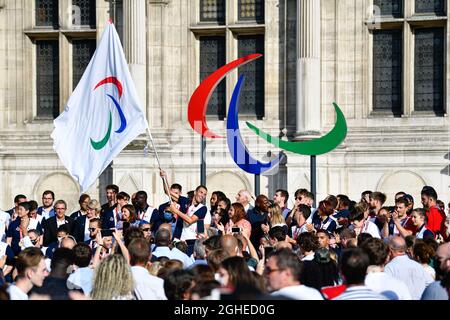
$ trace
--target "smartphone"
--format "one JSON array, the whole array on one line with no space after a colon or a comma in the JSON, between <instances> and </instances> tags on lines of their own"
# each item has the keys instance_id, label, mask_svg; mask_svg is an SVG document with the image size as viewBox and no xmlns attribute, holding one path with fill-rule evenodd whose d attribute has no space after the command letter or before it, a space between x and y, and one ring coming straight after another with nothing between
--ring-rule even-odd
<instances>
[{"instance_id":1,"label":"smartphone","mask_svg":"<svg viewBox=\"0 0 450 320\"><path fill-rule=\"evenodd\" d=\"M124 221L123 224L123 231L125 232L130 226L130 222Z\"/></svg>"},{"instance_id":2,"label":"smartphone","mask_svg":"<svg viewBox=\"0 0 450 320\"><path fill-rule=\"evenodd\" d=\"M232 227L232 233L235 233L240 234L241 231L239 227Z\"/></svg>"},{"instance_id":3,"label":"smartphone","mask_svg":"<svg viewBox=\"0 0 450 320\"><path fill-rule=\"evenodd\" d=\"M117 229L113 228L111 229L102 229L101 232L101 236L104 237L108 237L113 236L113 232Z\"/></svg>"}]
</instances>

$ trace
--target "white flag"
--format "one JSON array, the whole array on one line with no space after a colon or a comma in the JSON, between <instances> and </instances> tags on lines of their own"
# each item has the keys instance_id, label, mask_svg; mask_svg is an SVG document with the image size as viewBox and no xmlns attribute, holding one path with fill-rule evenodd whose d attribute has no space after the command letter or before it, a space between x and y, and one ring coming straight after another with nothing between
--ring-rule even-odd
<instances>
[{"instance_id":1,"label":"white flag","mask_svg":"<svg viewBox=\"0 0 450 320\"><path fill-rule=\"evenodd\" d=\"M72 176L77 180L81 187L81 192L85 192L90 187L109 164L129 143L148 128L148 124L141 109L135 87L131 77L119 37L112 23L108 23L95 53L76 88L70 98L63 113L54 122L55 128L51 136L54 141L54 149L62 162Z\"/></svg>"}]
</instances>

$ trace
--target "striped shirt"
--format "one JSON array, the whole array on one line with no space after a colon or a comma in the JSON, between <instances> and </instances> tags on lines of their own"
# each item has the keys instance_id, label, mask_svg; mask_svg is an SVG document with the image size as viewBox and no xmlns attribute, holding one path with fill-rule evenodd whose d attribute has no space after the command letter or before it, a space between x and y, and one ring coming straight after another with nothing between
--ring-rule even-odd
<instances>
[{"instance_id":1,"label":"striped shirt","mask_svg":"<svg viewBox=\"0 0 450 320\"><path fill-rule=\"evenodd\" d=\"M341 295L340 295L333 299L334 300L389 300L385 297L375 292L366 286L355 286L347 288Z\"/></svg>"}]
</instances>

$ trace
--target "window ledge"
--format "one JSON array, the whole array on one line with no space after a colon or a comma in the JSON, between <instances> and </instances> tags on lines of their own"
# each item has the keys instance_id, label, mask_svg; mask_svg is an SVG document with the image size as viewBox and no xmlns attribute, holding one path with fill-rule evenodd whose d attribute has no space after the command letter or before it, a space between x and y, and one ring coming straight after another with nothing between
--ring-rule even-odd
<instances>
[{"instance_id":1,"label":"window ledge","mask_svg":"<svg viewBox=\"0 0 450 320\"><path fill-rule=\"evenodd\" d=\"M62 34L63 34L66 36L74 38L82 38L91 37L95 38L96 36L96 29L91 29L87 28L85 29L69 29L61 30Z\"/></svg>"},{"instance_id":2,"label":"window ledge","mask_svg":"<svg viewBox=\"0 0 450 320\"><path fill-rule=\"evenodd\" d=\"M35 28L37 29L25 30L24 31L24 32L28 37L33 38L44 38L57 39L59 34L59 30L51 29L47 29Z\"/></svg>"},{"instance_id":3,"label":"window ledge","mask_svg":"<svg viewBox=\"0 0 450 320\"><path fill-rule=\"evenodd\" d=\"M405 116L400 114L387 111L371 111L368 117L369 118L398 118L403 117Z\"/></svg>"},{"instance_id":4,"label":"window ledge","mask_svg":"<svg viewBox=\"0 0 450 320\"><path fill-rule=\"evenodd\" d=\"M425 111L412 111L411 113L411 117L417 118L421 117L426 118L434 117L432 118L439 117L445 117L446 115L447 114L443 112Z\"/></svg>"},{"instance_id":5,"label":"window ledge","mask_svg":"<svg viewBox=\"0 0 450 320\"><path fill-rule=\"evenodd\" d=\"M201 31L202 30L215 30L219 29L223 30L227 29L225 25L211 24L202 24L198 23L200 24L192 25L188 28L193 31L197 31L197 30Z\"/></svg>"}]
</instances>

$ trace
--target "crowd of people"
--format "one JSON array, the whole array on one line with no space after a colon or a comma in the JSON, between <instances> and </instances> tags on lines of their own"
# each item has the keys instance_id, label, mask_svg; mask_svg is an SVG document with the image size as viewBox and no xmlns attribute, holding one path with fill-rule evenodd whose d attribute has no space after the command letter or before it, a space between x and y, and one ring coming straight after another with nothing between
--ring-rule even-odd
<instances>
[{"instance_id":1,"label":"crowd of people","mask_svg":"<svg viewBox=\"0 0 450 320\"><path fill-rule=\"evenodd\" d=\"M387 196L379 191L363 191L360 199L351 200L347 195L329 195L314 208L314 194L304 188L294 191L292 208L288 208L290 193L280 188L271 198L262 194L255 197L247 190L239 190L232 201L221 191L209 192L206 186L200 186L184 195L181 184L168 184L166 172L161 172L168 201L156 207L149 205L145 190L130 195L113 185L106 186L107 203L103 204L86 194L79 196L79 211L67 212L67 201L55 199L55 193L49 189L43 193L41 205L21 194L14 197L14 208L0 212L0 300L50 299L55 300L204 300L231 299L360 300L448 300L450 289L450 241L449 232L450 202L447 216L445 205L431 186L423 186L419 205L410 194L399 192L395 195L395 206L384 206Z\"/></svg>"}]
</instances>

